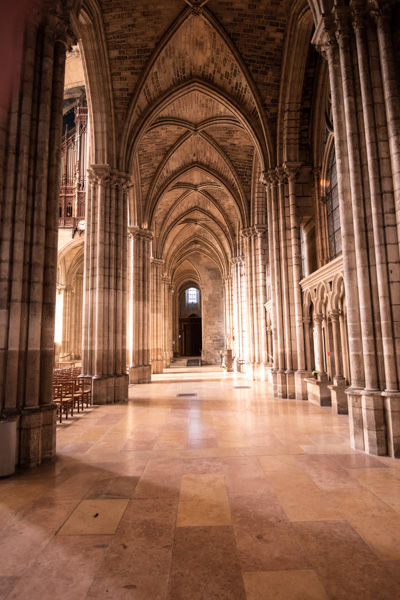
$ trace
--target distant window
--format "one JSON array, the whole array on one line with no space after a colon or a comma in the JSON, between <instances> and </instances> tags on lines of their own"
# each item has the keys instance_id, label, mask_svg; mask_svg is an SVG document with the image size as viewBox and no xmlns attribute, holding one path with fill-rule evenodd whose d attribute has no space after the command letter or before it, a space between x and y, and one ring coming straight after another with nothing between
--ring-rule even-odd
<instances>
[{"instance_id":1,"label":"distant window","mask_svg":"<svg viewBox=\"0 0 400 600\"><path fill-rule=\"evenodd\" d=\"M186 305L194 304L198 304L199 302L199 290L195 288L188 288L186 291Z\"/></svg>"},{"instance_id":2,"label":"distant window","mask_svg":"<svg viewBox=\"0 0 400 600\"><path fill-rule=\"evenodd\" d=\"M341 228L339 208L339 200L337 179L336 158L334 147L332 147L329 158L328 168L326 173L327 183L326 195L327 211L328 232L329 236L329 246L330 258L333 259L340 255L342 251Z\"/></svg>"}]
</instances>

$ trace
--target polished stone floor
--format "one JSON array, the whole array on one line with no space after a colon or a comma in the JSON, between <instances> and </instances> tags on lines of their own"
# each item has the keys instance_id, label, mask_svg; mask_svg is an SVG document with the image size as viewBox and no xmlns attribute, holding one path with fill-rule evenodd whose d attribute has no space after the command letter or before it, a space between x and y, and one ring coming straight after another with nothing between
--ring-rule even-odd
<instances>
[{"instance_id":1,"label":"polished stone floor","mask_svg":"<svg viewBox=\"0 0 400 600\"><path fill-rule=\"evenodd\" d=\"M133 599L160 600L315 600L330 599L395 600L400 598L400 461L353 452L348 443L348 419L306 402L273 399L269 384L254 382L210 368L177 369L155 377L152 384L131 387L129 404L95 407L69 424L58 427L58 457L56 463L0 481L0 599L36 600Z\"/></svg>"}]
</instances>

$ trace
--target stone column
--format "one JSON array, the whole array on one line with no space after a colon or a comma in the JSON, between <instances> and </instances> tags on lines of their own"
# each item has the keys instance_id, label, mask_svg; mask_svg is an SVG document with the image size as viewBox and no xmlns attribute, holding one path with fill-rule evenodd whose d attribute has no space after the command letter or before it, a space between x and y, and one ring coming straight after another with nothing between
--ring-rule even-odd
<instances>
[{"instance_id":1,"label":"stone column","mask_svg":"<svg viewBox=\"0 0 400 600\"><path fill-rule=\"evenodd\" d=\"M292 345L289 282L287 237L286 210L285 185L287 178L283 167L277 167L276 171L278 179L278 212L281 259L280 262L283 309L283 323L285 346L285 356L286 394L286 398L295 398L295 383L293 357Z\"/></svg>"},{"instance_id":2,"label":"stone column","mask_svg":"<svg viewBox=\"0 0 400 600\"><path fill-rule=\"evenodd\" d=\"M82 369L83 375L92 375L93 395L93 403L98 404L118 402L127 400L128 392L128 378L126 372L127 251L127 194L131 183L129 175L112 170L108 165L91 165L88 177L91 186L86 201L84 267L83 337Z\"/></svg>"},{"instance_id":3,"label":"stone column","mask_svg":"<svg viewBox=\"0 0 400 600\"><path fill-rule=\"evenodd\" d=\"M68 285L62 289L63 297L63 308L62 331L62 341L61 345L60 358L66 360L71 360L67 355L71 353L71 327L72 305L72 286Z\"/></svg>"},{"instance_id":4,"label":"stone column","mask_svg":"<svg viewBox=\"0 0 400 600\"><path fill-rule=\"evenodd\" d=\"M256 265L256 284L257 312L256 316L259 339L259 363L260 379L265 380L266 375L265 370L267 362L266 351L266 324L265 313L266 291L266 278L267 252L266 243L267 231L265 225L258 225L254 227L256 236L254 237Z\"/></svg>"},{"instance_id":5,"label":"stone column","mask_svg":"<svg viewBox=\"0 0 400 600\"><path fill-rule=\"evenodd\" d=\"M151 258L151 288L150 292L151 312L151 373L163 373L163 368L163 307L162 303L163 297L163 287L162 276L164 261L156 258Z\"/></svg>"},{"instance_id":6,"label":"stone column","mask_svg":"<svg viewBox=\"0 0 400 600\"><path fill-rule=\"evenodd\" d=\"M360 320L360 304L359 297L353 219L348 216L353 214L351 195L347 192L350 188L349 161L347 146L347 135L339 51L331 16L322 18L321 25L316 32L313 40L318 49L327 57L332 101L332 108L335 131L335 147L338 181L339 204L341 224L344 275L348 313L348 327L350 355L351 387L347 390L349 398L349 416L352 445L360 449L364 449L363 434L359 435L361 426L362 432L362 417L361 394L365 386L361 325Z\"/></svg>"},{"instance_id":7,"label":"stone column","mask_svg":"<svg viewBox=\"0 0 400 600\"><path fill-rule=\"evenodd\" d=\"M380 443L377 448L378 453L384 453L385 437L382 432L386 420L388 449L392 456L400 455L400 408L399 377L400 367L399 336L395 324L400 321L400 306L392 300L397 296L400 282L399 251L400 229L400 121L398 113L399 93L394 65L390 25L390 5L378 3L371 3L373 18L376 24L376 33L366 17L363 5L353 1L353 27L355 32L366 144L374 244L380 321L382 336L376 342L378 358L382 357L384 368L385 390L383 394L383 406L375 394L371 409L377 416ZM370 448L377 446L374 433ZM397 214L396 223L392 215ZM363 416L368 417L367 408Z\"/></svg>"},{"instance_id":8,"label":"stone column","mask_svg":"<svg viewBox=\"0 0 400 600\"><path fill-rule=\"evenodd\" d=\"M162 322L162 345L163 367L166 368L170 366L172 351L171 347L172 343L170 336L170 325L172 317L171 310L170 292L169 288L171 281L168 276L163 275L161 276L162 288L162 315L163 313Z\"/></svg>"},{"instance_id":9,"label":"stone column","mask_svg":"<svg viewBox=\"0 0 400 600\"><path fill-rule=\"evenodd\" d=\"M272 337L273 335L273 362L271 372L273 387L273 393L276 398L278 391L277 384L278 362L278 338L277 313L278 305L276 304L277 294L276 274L275 263L275 251L273 229L273 196L272 189L275 184L275 177L273 173L264 172L261 180L265 187L267 198L267 215L268 237L268 259L270 267L271 289Z\"/></svg>"},{"instance_id":10,"label":"stone column","mask_svg":"<svg viewBox=\"0 0 400 600\"><path fill-rule=\"evenodd\" d=\"M253 251L251 239L252 237L252 232L251 228L241 230L241 235L244 241L244 252L245 264L246 286L247 325L246 348L246 355L247 357L246 372L249 378L254 379L256 374L255 356L257 352L258 340L256 336L254 317L254 305L255 299L253 286L254 282L253 261Z\"/></svg>"},{"instance_id":11,"label":"stone column","mask_svg":"<svg viewBox=\"0 0 400 600\"><path fill-rule=\"evenodd\" d=\"M297 369L295 373L295 391L296 399L304 400L308 399L307 386L304 379L311 374L306 372L304 341L304 336L302 310L302 296L300 284L302 269L302 263L300 239L300 230L297 212L296 187L296 180L300 167L300 163L286 162L284 166L286 174L288 178L289 192L289 204L290 232L292 256L293 286L294 319L295 321L296 343Z\"/></svg>"},{"instance_id":12,"label":"stone column","mask_svg":"<svg viewBox=\"0 0 400 600\"><path fill-rule=\"evenodd\" d=\"M131 337L132 335L132 363L129 367L129 383L133 384L146 383L151 382L150 347L150 272L151 242L153 238L153 233L148 230L130 226L129 230L132 236L132 246L133 264L132 285L133 296L131 300L133 304L133 319Z\"/></svg>"},{"instance_id":13,"label":"stone column","mask_svg":"<svg viewBox=\"0 0 400 600\"><path fill-rule=\"evenodd\" d=\"M269 191L270 199L268 211L268 223L269 229L272 229L273 263L270 256L270 264L273 264L273 280L275 281L274 289L275 293L272 298L273 306L275 305L275 311L276 321L275 325L276 331L276 343L274 353L274 364L278 370L273 370L273 379L274 395L279 398L287 398L287 379L285 369L284 324L282 310L283 302L281 268L281 250L280 239L279 216L277 190L278 177L275 169L268 172L270 183Z\"/></svg>"},{"instance_id":14,"label":"stone column","mask_svg":"<svg viewBox=\"0 0 400 600\"><path fill-rule=\"evenodd\" d=\"M67 40L68 16L57 12L54 6L46 5L42 15L32 10L31 18L24 31L22 23L15 42L17 56L13 87L10 97L5 92L0 99L0 168L2 184L0 190L0 434L2 421L10 420L16 422L17 434L16 463L23 467L34 467L55 456L55 437L56 407L52 401L52 377L54 357L55 298L56 294L58 202L59 191L63 93L66 47L71 42Z\"/></svg>"},{"instance_id":15,"label":"stone column","mask_svg":"<svg viewBox=\"0 0 400 600\"><path fill-rule=\"evenodd\" d=\"M242 312L241 274L241 264L243 260L241 256L232 257L231 259L232 284L233 302L233 319L234 335L233 346L235 358L235 367L237 371L242 371L243 355L243 335Z\"/></svg>"},{"instance_id":16,"label":"stone column","mask_svg":"<svg viewBox=\"0 0 400 600\"><path fill-rule=\"evenodd\" d=\"M304 329L305 337L305 342L306 362L306 366L308 372L312 371L313 363L311 354L311 350L310 329L311 317L307 316L303 318Z\"/></svg>"},{"instance_id":17,"label":"stone column","mask_svg":"<svg viewBox=\"0 0 400 600\"><path fill-rule=\"evenodd\" d=\"M332 310L329 315L332 325L333 343L335 366L335 374L333 378L334 386L329 386L331 390L332 410L338 414L348 414L348 409L347 396L345 393L346 381L343 375L340 328L339 317L340 319L340 310Z\"/></svg>"}]
</instances>

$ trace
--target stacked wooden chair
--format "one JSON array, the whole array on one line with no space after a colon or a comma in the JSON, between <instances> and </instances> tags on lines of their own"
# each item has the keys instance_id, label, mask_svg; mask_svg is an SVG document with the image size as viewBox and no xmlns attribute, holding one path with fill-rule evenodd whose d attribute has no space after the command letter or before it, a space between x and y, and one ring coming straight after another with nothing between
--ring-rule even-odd
<instances>
[{"instance_id":1,"label":"stacked wooden chair","mask_svg":"<svg viewBox=\"0 0 400 600\"><path fill-rule=\"evenodd\" d=\"M53 401L57 406L57 415L61 424L64 415L66 420L74 415L74 409L78 412L83 411L85 404L87 408L92 405L92 382L91 377L81 376L79 368L72 367L70 368L60 368L54 369L53 380Z\"/></svg>"}]
</instances>

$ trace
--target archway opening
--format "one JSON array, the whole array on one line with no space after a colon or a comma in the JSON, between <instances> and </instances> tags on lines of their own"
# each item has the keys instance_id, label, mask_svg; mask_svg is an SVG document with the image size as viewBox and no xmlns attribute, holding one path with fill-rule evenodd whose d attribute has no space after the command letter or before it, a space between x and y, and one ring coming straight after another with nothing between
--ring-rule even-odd
<instances>
[{"instance_id":1,"label":"archway opening","mask_svg":"<svg viewBox=\"0 0 400 600\"><path fill-rule=\"evenodd\" d=\"M202 329L201 306L201 291L196 287L189 287L181 292L179 300L179 352L181 356L189 357L192 356L201 356L202 346Z\"/></svg>"}]
</instances>

